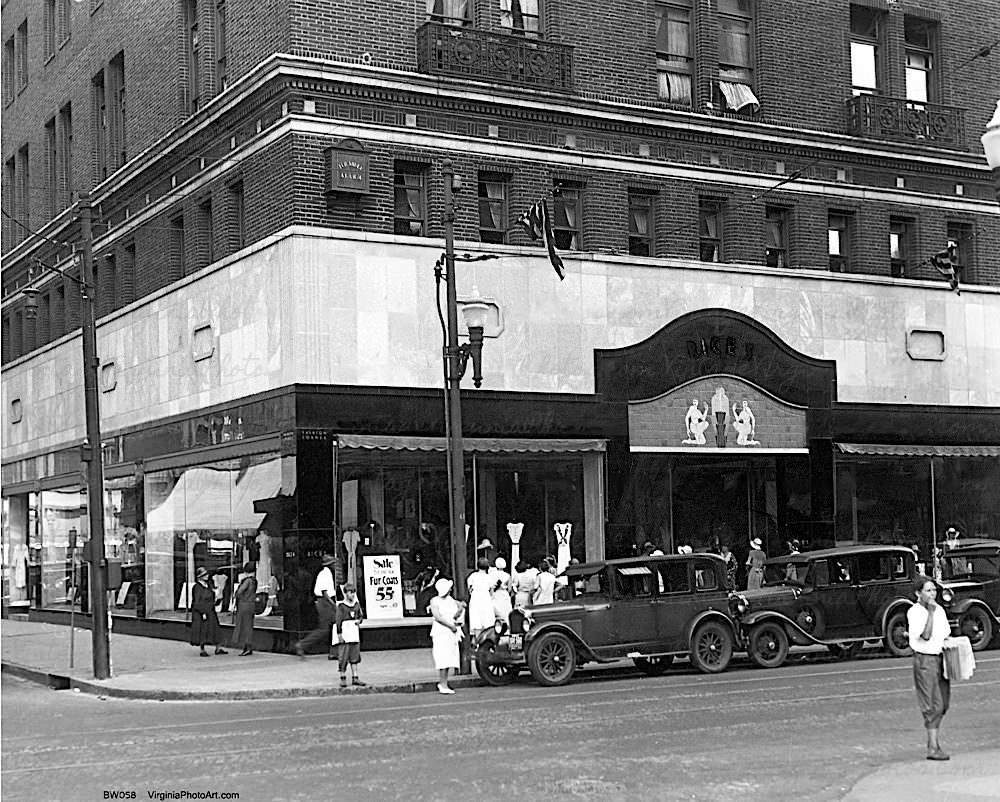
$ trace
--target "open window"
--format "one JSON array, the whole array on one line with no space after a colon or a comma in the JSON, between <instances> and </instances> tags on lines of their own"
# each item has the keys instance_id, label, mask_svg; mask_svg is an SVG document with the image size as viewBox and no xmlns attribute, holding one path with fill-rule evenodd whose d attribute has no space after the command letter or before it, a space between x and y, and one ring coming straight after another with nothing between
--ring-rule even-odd
<instances>
[{"instance_id":1,"label":"open window","mask_svg":"<svg viewBox=\"0 0 1000 802\"><path fill-rule=\"evenodd\" d=\"M719 22L718 54L719 60L719 89L727 108L733 111L740 111L748 108L756 113L761 106L753 91L754 67L753 9L751 0L718 0Z\"/></svg>"},{"instance_id":2,"label":"open window","mask_svg":"<svg viewBox=\"0 0 1000 802\"><path fill-rule=\"evenodd\" d=\"M619 566L614 569L615 587L617 598L626 600L640 598L652 598L654 591L654 577L653 572L649 567L642 565L634 566Z\"/></svg>"}]
</instances>

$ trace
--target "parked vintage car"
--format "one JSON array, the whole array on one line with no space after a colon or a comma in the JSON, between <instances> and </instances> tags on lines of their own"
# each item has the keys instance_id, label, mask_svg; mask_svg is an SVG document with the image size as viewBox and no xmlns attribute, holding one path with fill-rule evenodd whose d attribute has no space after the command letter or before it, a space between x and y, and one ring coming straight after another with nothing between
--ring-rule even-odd
<instances>
[{"instance_id":1,"label":"parked vintage car","mask_svg":"<svg viewBox=\"0 0 1000 802\"><path fill-rule=\"evenodd\" d=\"M1000 630L1000 540L983 540L965 542L945 553L942 563L941 591L938 598L948 615L954 634L968 636L975 651L986 649Z\"/></svg>"},{"instance_id":2,"label":"parked vintage car","mask_svg":"<svg viewBox=\"0 0 1000 802\"><path fill-rule=\"evenodd\" d=\"M729 665L737 635L729 611L724 560L712 554L654 556L603 561L570 566L564 573L570 598L550 604L512 611L508 623L498 621L494 629L481 633L476 652L477 672L487 682L496 686L512 682L525 666L538 683L549 686L568 683L577 668L587 662L609 662L627 657L649 675L661 674L676 656L689 654L693 664L705 673L719 673Z\"/></svg>"},{"instance_id":3,"label":"parked vintage car","mask_svg":"<svg viewBox=\"0 0 1000 802\"><path fill-rule=\"evenodd\" d=\"M867 640L882 639L890 653L899 656L909 653L906 614L913 601L914 555L910 549L893 546L855 545L772 558L765 562L763 588L735 593L731 602L734 617L739 621L739 636L750 658L761 667L779 667L787 657L790 645L822 644L836 654L847 657L853 656Z\"/></svg>"}]
</instances>

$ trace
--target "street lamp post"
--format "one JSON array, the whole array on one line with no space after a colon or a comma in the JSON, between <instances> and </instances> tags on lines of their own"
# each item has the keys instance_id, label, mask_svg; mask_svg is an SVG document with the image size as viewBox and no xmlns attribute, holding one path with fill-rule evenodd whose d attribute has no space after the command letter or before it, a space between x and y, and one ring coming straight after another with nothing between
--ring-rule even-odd
<instances>
[{"instance_id":1,"label":"street lamp post","mask_svg":"<svg viewBox=\"0 0 1000 802\"><path fill-rule=\"evenodd\" d=\"M1000 100L998 100L996 109L992 118L988 124L985 132L981 138L987 160L993 172L993 182L997 200L1000 204Z\"/></svg>"}]
</instances>

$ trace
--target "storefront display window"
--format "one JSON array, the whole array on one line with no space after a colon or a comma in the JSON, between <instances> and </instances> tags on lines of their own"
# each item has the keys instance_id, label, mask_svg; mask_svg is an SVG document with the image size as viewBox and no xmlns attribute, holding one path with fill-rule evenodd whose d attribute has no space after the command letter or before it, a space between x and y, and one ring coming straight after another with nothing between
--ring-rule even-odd
<instances>
[{"instance_id":1,"label":"storefront display window","mask_svg":"<svg viewBox=\"0 0 1000 802\"><path fill-rule=\"evenodd\" d=\"M3 498L3 602L5 608L26 606L29 599L29 589L28 508L28 494L22 494Z\"/></svg>"},{"instance_id":2,"label":"storefront display window","mask_svg":"<svg viewBox=\"0 0 1000 802\"><path fill-rule=\"evenodd\" d=\"M947 527L956 527L964 538L1000 538L1000 458L934 458L935 499L938 539Z\"/></svg>"},{"instance_id":3,"label":"storefront display window","mask_svg":"<svg viewBox=\"0 0 1000 802\"><path fill-rule=\"evenodd\" d=\"M838 542L908 545L916 543L924 547L930 543L932 530L929 459L901 457L841 460L837 463L836 486L836 535Z\"/></svg>"},{"instance_id":4,"label":"storefront display window","mask_svg":"<svg viewBox=\"0 0 1000 802\"><path fill-rule=\"evenodd\" d=\"M71 542L78 546L82 545L81 533L86 527L86 512L85 501L79 489L75 488L42 491L40 495L41 506L40 523L40 550L39 554L41 605L45 607L65 605L72 601L74 590L78 599L81 591L79 582L74 580L70 549Z\"/></svg>"},{"instance_id":5,"label":"storefront display window","mask_svg":"<svg viewBox=\"0 0 1000 802\"><path fill-rule=\"evenodd\" d=\"M145 535L142 508L143 493L139 481L136 477L105 479L104 508L105 534L105 550L107 558L121 562L122 586L113 593L112 608L115 614L144 611L144 575Z\"/></svg>"}]
</instances>

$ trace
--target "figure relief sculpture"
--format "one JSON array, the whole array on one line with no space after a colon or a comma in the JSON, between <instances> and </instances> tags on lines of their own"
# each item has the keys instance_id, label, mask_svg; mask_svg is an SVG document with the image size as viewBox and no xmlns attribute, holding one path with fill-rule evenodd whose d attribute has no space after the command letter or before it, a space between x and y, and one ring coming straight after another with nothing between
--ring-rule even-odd
<instances>
[{"instance_id":1,"label":"figure relief sculpture","mask_svg":"<svg viewBox=\"0 0 1000 802\"><path fill-rule=\"evenodd\" d=\"M708 406L706 402L703 409L699 409L699 401L696 397L692 402L687 412L685 420L686 422L687 438L683 440L683 444L693 444L702 445L706 444L705 432L709 426L708 415Z\"/></svg>"},{"instance_id":2,"label":"figure relief sculpture","mask_svg":"<svg viewBox=\"0 0 1000 802\"><path fill-rule=\"evenodd\" d=\"M733 425L738 434L737 439L737 444L742 446L753 445L759 445L759 443L755 438L755 418L749 406L749 401L743 399L742 407L738 409L738 404L734 403L732 409L734 418Z\"/></svg>"}]
</instances>

